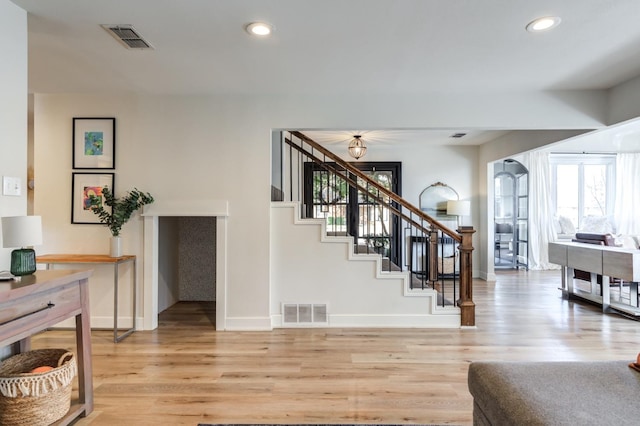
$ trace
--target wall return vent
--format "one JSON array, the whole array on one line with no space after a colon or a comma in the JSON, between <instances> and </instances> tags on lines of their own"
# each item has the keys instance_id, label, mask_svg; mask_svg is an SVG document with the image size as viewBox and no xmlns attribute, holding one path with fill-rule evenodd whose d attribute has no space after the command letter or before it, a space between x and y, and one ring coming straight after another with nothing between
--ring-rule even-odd
<instances>
[{"instance_id":1,"label":"wall return vent","mask_svg":"<svg viewBox=\"0 0 640 426\"><path fill-rule=\"evenodd\" d=\"M308 304L282 303L282 320L283 326L298 327L319 327L328 326L328 321L327 304Z\"/></svg>"},{"instance_id":2,"label":"wall return vent","mask_svg":"<svg viewBox=\"0 0 640 426\"><path fill-rule=\"evenodd\" d=\"M153 49L153 46L142 37L132 25L124 24L113 25L111 24L103 24L101 26L128 49Z\"/></svg>"}]
</instances>

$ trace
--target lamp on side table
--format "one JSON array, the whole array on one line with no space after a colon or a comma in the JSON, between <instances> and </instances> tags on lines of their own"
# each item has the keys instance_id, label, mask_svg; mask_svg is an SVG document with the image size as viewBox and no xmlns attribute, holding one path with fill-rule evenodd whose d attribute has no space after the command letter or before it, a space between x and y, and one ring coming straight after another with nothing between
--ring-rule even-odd
<instances>
[{"instance_id":1,"label":"lamp on side table","mask_svg":"<svg viewBox=\"0 0 640 426\"><path fill-rule=\"evenodd\" d=\"M2 217L2 239L4 248L10 248L21 247L12 251L11 256L11 274L17 276L32 275L36 270L36 258L35 251L30 247L42 244L42 225L41 216L15 216L11 217Z\"/></svg>"}]
</instances>

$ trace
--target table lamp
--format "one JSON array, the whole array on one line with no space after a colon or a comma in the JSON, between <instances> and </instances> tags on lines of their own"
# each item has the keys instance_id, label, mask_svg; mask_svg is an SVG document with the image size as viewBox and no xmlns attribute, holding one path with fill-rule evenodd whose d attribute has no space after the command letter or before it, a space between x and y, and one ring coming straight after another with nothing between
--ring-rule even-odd
<instances>
[{"instance_id":1,"label":"table lamp","mask_svg":"<svg viewBox=\"0 0 640 426\"><path fill-rule=\"evenodd\" d=\"M12 251L11 256L11 266L10 271L12 275L19 276L30 275L36 271L36 258L34 249L28 247L42 244L42 229L41 216L15 216L11 217L1 217L3 248L10 248L21 247Z\"/></svg>"},{"instance_id":2,"label":"table lamp","mask_svg":"<svg viewBox=\"0 0 640 426\"><path fill-rule=\"evenodd\" d=\"M460 221L461 223L460 217L470 215L470 201L456 200L448 200L447 203L447 215L457 216L457 226L460 227Z\"/></svg>"}]
</instances>

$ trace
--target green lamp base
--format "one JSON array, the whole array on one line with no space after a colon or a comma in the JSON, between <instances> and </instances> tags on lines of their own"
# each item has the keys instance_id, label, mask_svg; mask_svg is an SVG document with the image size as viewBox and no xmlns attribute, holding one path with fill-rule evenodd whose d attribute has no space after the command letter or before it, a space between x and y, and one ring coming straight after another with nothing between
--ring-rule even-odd
<instances>
[{"instance_id":1,"label":"green lamp base","mask_svg":"<svg viewBox=\"0 0 640 426\"><path fill-rule=\"evenodd\" d=\"M12 275L17 276L21 276L33 274L36 270L36 260L35 251L32 249L17 249L12 251L11 256L11 264L10 271Z\"/></svg>"}]
</instances>

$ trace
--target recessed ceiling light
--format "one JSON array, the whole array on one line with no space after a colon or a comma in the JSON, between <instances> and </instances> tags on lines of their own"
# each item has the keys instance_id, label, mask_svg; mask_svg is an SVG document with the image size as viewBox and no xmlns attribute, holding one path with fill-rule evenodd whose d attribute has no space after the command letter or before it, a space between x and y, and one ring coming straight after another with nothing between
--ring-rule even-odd
<instances>
[{"instance_id":1,"label":"recessed ceiling light","mask_svg":"<svg viewBox=\"0 0 640 426\"><path fill-rule=\"evenodd\" d=\"M551 29L559 25L561 21L560 17L551 16L545 17L538 18L530 22L526 27L527 31L532 32L539 32Z\"/></svg>"},{"instance_id":2,"label":"recessed ceiling light","mask_svg":"<svg viewBox=\"0 0 640 426\"><path fill-rule=\"evenodd\" d=\"M249 34L257 36L268 36L273 32L274 28L272 25L264 22L254 22L246 25L246 30Z\"/></svg>"}]
</instances>

